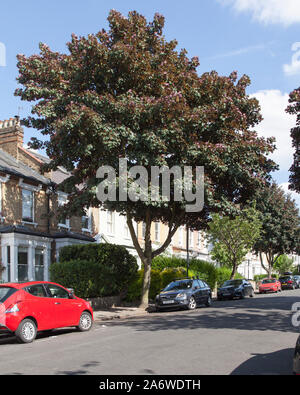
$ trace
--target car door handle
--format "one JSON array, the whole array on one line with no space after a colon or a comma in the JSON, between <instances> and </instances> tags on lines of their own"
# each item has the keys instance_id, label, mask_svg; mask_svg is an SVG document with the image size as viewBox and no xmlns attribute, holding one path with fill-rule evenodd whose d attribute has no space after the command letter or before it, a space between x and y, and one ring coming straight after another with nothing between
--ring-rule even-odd
<instances>
[{"instance_id":1,"label":"car door handle","mask_svg":"<svg viewBox=\"0 0 300 395\"><path fill-rule=\"evenodd\" d=\"M60 305L62 303L59 302L55 302L55 305Z\"/></svg>"}]
</instances>

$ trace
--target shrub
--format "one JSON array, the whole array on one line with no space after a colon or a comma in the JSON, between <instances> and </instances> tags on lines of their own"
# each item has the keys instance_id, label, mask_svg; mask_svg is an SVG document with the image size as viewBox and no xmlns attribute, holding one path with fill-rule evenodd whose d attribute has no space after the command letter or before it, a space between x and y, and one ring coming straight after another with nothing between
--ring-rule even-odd
<instances>
[{"instance_id":1,"label":"shrub","mask_svg":"<svg viewBox=\"0 0 300 395\"><path fill-rule=\"evenodd\" d=\"M211 263L203 260L197 259L191 259L189 263L189 277L195 276L199 276L202 280L206 281L211 288L214 289L216 282L217 275L216 272L216 267ZM186 274L186 269L187 265L186 260L182 258L174 257L159 256L155 258L152 262L152 268L154 269L163 270L167 268L184 268L185 272L184 277Z\"/></svg>"},{"instance_id":2,"label":"shrub","mask_svg":"<svg viewBox=\"0 0 300 395\"><path fill-rule=\"evenodd\" d=\"M112 296L126 293L128 287L133 278L134 278L138 268L135 258L127 251L125 247L109 244L87 244L83 245L77 245L62 247L60 254L60 262L50 265L50 272L51 280L68 287L74 288L75 293L80 297L87 298L105 296Z\"/></svg>"},{"instance_id":3,"label":"shrub","mask_svg":"<svg viewBox=\"0 0 300 395\"><path fill-rule=\"evenodd\" d=\"M149 300L154 301L157 294L164 288L172 281L176 279L183 278L186 276L186 268L166 268L161 271L156 269L151 269L151 279L149 295ZM143 281L144 270L139 270L136 274L128 288L126 299L129 302L135 302L140 301Z\"/></svg>"},{"instance_id":4,"label":"shrub","mask_svg":"<svg viewBox=\"0 0 300 395\"><path fill-rule=\"evenodd\" d=\"M225 266L221 266L223 267L216 268L217 275L216 286L219 287L226 281L230 279L232 271L233 270ZM237 272L234 277L234 279L240 279L244 278L241 274Z\"/></svg>"}]
</instances>

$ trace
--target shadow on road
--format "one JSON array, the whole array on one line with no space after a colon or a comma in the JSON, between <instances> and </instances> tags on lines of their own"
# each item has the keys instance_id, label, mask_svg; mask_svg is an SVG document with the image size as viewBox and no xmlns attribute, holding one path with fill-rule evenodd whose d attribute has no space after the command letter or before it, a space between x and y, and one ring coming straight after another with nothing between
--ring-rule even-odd
<instances>
[{"instance_id":1,"label":"shadow on road","mask_svg":"<svg viewBox=\"0 0 300 395\"><path fill-rule=\"evenodd\" d=\"M38 340L46 339L59 336L68 334L69 333L77 332L77 330L73 328L60 328L62 329L58 329L51 331L39 332L37 336L35 341L40 341ZM1 335L0 336L0 346L6 344L18 344L23 345L18 342L16 337L12 334L3 334Z\"/></svg>"},{"instance_id":2,"label":"shadow on road","mask_svg":"<svg viewBox=\"0 0 300 395\"><path fill-rule=\"evenodd\" d=\"M292 361L294 349L290 348L266 354L254 354L253 357L246 361L231 372L231 375L292 375Z\"/></svg>"},{"instance_id":3,"label":"shadow on road","mask_svg":"<svg viewBox=\"0 0 300 395\"><path fill-rule=\"evenodd\" d=\"M299 328L294 327L291 322L292 314L291 308L293 304L297 300L297 296L275 296L269 295L266 297L258 297L251 299L217 302L216 300L210 308L201 307L194 311L179 311L165 312L150 314L146 317L114 322L105 322L109 326L119 325L133 327L139 331L158 331L184 329L196 330L200 328L215 329L230 329L245 330L295 332L299 332Z\"/></svg>"}]
</instances>

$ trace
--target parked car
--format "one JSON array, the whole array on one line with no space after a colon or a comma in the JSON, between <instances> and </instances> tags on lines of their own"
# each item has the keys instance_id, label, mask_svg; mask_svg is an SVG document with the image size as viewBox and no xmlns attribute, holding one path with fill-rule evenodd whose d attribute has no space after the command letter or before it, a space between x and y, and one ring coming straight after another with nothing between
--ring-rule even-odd
<instances>
[{"instance_id":1,"label":"parked car","mask_svg":"<svg viewBox=\"0 0 300 395\"><path fill-rule=\"evenodd\" d=\"M212 292L210 288L206 282L202 280L198 279L192 279L188 278L186 279L181 279L173 281L164 288L160 294L156 296L155 304L157 312L158 311L172 307L184 308L192 310L196 309L197 306L203 305L210 306L212 301Z\"/></svg>"},{"instance_id":2,"label":"parked car","mask_svg":"<svg viewBox=\"0 0 300 395\"><path fill-rule=\"evenodd\" d=\"M300 286L300 275L294 275L294 277L296 284L296 286L299 290Z\"/></svg>"},{"instance_id":3,"label":"parked car","mask_svg":"<svg viewBox=\"0 0 300 395\"><path fill-rule=\"evenodd\" d=\"M259 286L259 293L276 292L281 292L281 282L274 278L270 279L266 278L265 280L264 278Z\"/></svg>"},{"instance_id":4,"label":"parked car","mask_svg":"<svg viewBox=\"0 0 300 395\"><path fill-rule=\"evenodd\" d=\"M93 320L93 312L92 308L88 302L76 296L70 291L58 284L50 282L41 281L39 282L15 283L0 284L0 333L7 332L15 334L19 342L25 343L29 343L33 341L39 331L45 331L63 327L76 327L81 331L87 331L92 328Z\"/></svg>"},{"instance_id":5,"label":"parked car","mask_svg":"<svg viewBox=\"0 0 300 395\"><path fill-rule=\"evenodd\" d=\"M284 289L294 289L298 286L297 285L296 281L293 275L284 275L279 278L279 280L281 284L281 288Z\"/></svg>"},{"instance_id":6,"label":"parked car","mask_svg":"<svg viewBox=\"0 0 300 395\"><path fill-rule=\"evenodd\" d=\"M294 354L293 367L293 373L297 375L300 375L300 336L299 336L297 341Z\"/></svg>"},{"instance_id":7,"label":"parked car","mask_svg":"<svg viewBox=\"0 0 300 395\"><path fill-rule=\"evenodd\" d=\"M247 281L243 279L237 279L235 280L229 280L224 283L217 291L217 298L218 300L229 299L238 298L242 299L246 297L247 296L253 297L254 295L254 290L250 282Z\"/></svg>"}]
</instances>

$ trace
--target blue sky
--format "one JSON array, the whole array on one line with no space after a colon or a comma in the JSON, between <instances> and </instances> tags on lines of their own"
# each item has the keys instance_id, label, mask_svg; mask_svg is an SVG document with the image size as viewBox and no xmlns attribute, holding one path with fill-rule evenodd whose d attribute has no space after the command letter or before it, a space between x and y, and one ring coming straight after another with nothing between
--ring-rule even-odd
<instances>
[{"instance_id":1,"label":"blue sky","mask_svg":"<svg viewBox=\"0 0 300 395\"><path fill-rule=\"evenodd\" d=\"M155 12L163 14L166 20L164 34L168 40L176 38L178 42L178 49L186 48L189 57L198 56L200 60L199 74L213 70L222 75L229 75L233 70L237 70L239 75L248 74L253 82L247 92L257 97L261 104L264 121L256 128L260 135L277 137L277 150L273 157L280 166L280 171L274 173L274 179L287 190L288 170L292 161L292 150L289 135L290 128L294 126L296 120L284 112L288 98L288 93L300 85L300 0L154 0L150 2L133 0L51 0L26 0L26 2L12 0L0 5L0 120L7 119L19 113L23 117L30 113L30 105L14 97L13 93L17 85L15 80L18 74L16 66L16 54L21 53L28 55L37 53L39 41L48 44L53 50L66 52L66 44L73 32L79 35L85 35L108 27L107 18L110 9L115 9L127 15L128 11L136 10L151 20ZM28 142L31 136L37 136L37 131L26 129L24 142ZM299 195L293 194L299 205L300 201Z\"/></svg>"}]
</instances>

